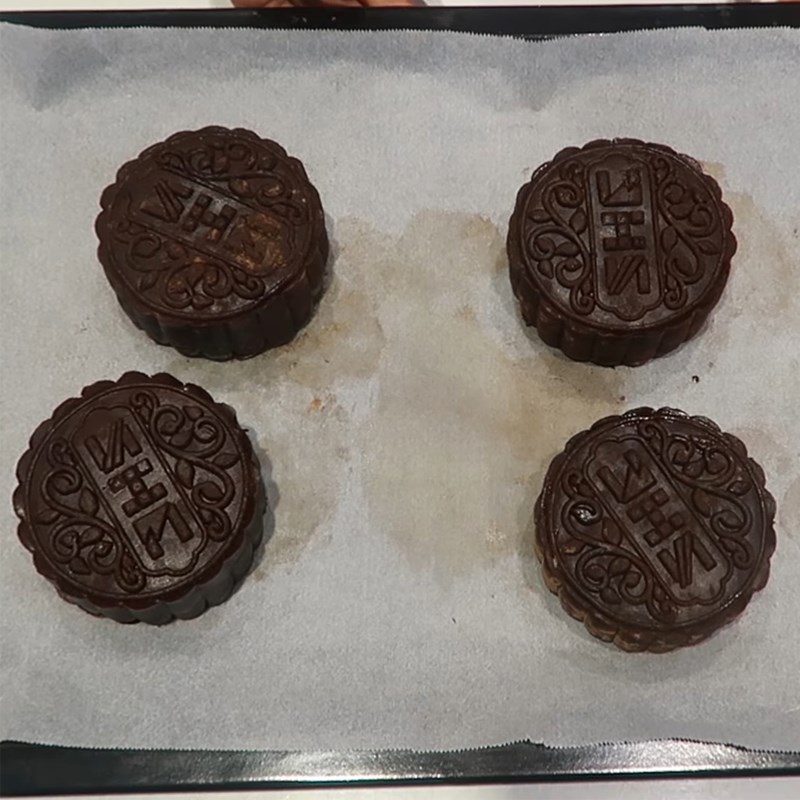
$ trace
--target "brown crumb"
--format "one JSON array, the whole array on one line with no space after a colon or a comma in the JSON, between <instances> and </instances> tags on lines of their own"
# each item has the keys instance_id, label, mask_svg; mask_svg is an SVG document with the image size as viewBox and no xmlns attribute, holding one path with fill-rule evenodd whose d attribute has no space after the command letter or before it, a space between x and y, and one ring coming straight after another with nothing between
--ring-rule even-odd
<instances>
[{"instance_id":1,"label":"brown crumb","mask_svg":"<svg viewBox=\"0 0 800 800\"><path fill-rule=\"evenodd\" d=\"M461 319L468 322L474 322L476 319L476 314L474 309L470 305L465 304L460 307L456 313L456 316Z\"/></svg>"}]
</instances>

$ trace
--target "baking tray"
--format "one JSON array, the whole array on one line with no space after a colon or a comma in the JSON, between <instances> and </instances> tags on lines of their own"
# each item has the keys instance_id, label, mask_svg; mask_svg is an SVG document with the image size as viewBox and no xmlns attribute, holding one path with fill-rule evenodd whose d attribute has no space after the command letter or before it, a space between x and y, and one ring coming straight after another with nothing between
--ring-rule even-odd
<instances>
[{"instance_id":1,"label":"baking tray","mask_svg":"<svg viewBox=\"0 0 800 800\"><path fill-rule=\"evenodd\" d=\"M0 743L0 794L15 795L255 789L335 785L582 780L667 777L800 775L800 752L757 751L726 744L679 740L663 740L637 743L614 743L558 748L526 741L479 749L450 752L378 751L342 751L338 752L142 750L73 748L8 741ZM540 39L569 35L675 27L731 28L781 26L800 27L800 2L773 4L751 4L463 8L161 11L25 12L0 12L0 21L48 28L154 27L232 27L361 30L415 29L459 31Z\"/></svg>"},{"instance_id":2,"label":"baking tray","mask_svg":"<svg viewBox=\"0 0 800 800\"><path fill-rule=\"evenodd\" d=\"M689 4L576 6L391 8L299 9L246 10L239 9L155 11L0 12L0 20L24 25L64 29L73 28L127 27L234 27L349 30L443 30L535 38L548 38L553 36L678 27L730 28L800 26L800 2L768 3L734 3L694 5Z\"/></svg>"}]
</instances>

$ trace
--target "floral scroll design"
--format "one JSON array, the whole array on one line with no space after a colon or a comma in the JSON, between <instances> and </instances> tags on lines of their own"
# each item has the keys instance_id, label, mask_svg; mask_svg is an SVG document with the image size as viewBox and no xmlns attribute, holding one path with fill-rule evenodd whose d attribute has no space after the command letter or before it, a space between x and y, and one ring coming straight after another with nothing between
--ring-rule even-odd
<instances>
[{"instance_id":1,"label":"floral scroll design","mask_svg":"<svg viewBox=\"0 0 800 800\"><path fill-rule=\"evenodd\" d=\"M217 543L223 541L231 535L232 524L226 510L235 497L235 484L228 471L239 463L240 457L221 422L198 405L178 405L160 403L153 392L141 391L132 396L130 404L145 424L157 448L175 459L174 474L177 481L187 492L209 538Z\"/></svg>"},{"instance_id":2,"label":"floral scroll design","mask_svg":"<svg viewBox=\"0 0 800 800\"><path fill-rule=\"evenodd\" d=\"M225 186L233 197L255 202L259 208L271 212L278 217L296 225L304 223L308 218L308 207L297 199L295 188L291 186L282 173L281 162L275 153L265 147L255 147L240 141L209 141L202 146L185 152L175 149L166 149L160 152L157 158L158 164L165 170L192 180L218 183Z\"/></svg>"},{"instance_id":3,"label":"floral scroll design","mask_svg":"<svg viewBox=\"0 0 800 800\"><path fill-rule=\"evenodd\" d=\"M639 433L671 477L690 490L691 505L701 518L706 521L718 542L736 568L744 570L749 569L755 564L756 554L752 542L746 537L753 525L753 516L749 506L740 499L753 490L752 480L740 470L734 457L721 447L709 436L669 434L661 423L654 421L644 421L639 424Z\"/></svg>"},{"instance_id":4,"label":"floral scroll design","mask_svg":"<svg viewBox=\"0 0 800 800\"><path fill-rule=\"evenodd\" d=\"M687 287L699 281L705 273L706 260L721 255L723 242L721 219L709 193L682 178L673 160L660 155L650 158L655 180L655 201L660 219L658 237L663 283L663 301L665 306L672 310L679 309L686 304L688 297Z\"/></svg>"},{"instance_id":5,"label":"floral scroll design","mask_svg":"<svg viewBox=\"0 0 800 800\"><path fill-rule=\"evenodd\" d=\"M80 580L93 574L111 577L124 592L133 593L144 589L147 577L117 528L102 511L98 494L86 479L78 458L73 448L63 437L53 439L48 445L46 457L51 468L42 484L42 505L34 520L38 525L52 525L49 534L49 555Z\"/></svg>"},{"instance_id":6,"label":"floral scroll design","mask_svg":"<svg viewBox=\"0 0 800 800\"><path fill-rule=\"evenodd\" d=\"M608 512L580 468L566 470L559 481L567 499L561 509L561 531L556 544L579 583L609 607L627 604L644 607L651 618L667 625L675 620L678 609L653 572L652 568L629 542L618 524ZM688 488L692 507L709 527L719 545L737 569L748 570L754 565L756 556L753 543L746 538L753 525L752 513L740 499L754 488L750 479L742 474L733 457L710 438L670 433L657 421L639 422L637 433L672 479Z\"/></svg>"},{"instance_id":7,"label":"floral scroll design","mask_svg":"<svg viewBox=\"0 0 800 800\"><path fill-rule=\"evenodd\" d=\"M688 287L698 282L708 271L709 259L716 260L721 254L724 240L721 217L710 193L698 184L676 160L661 154L650 154L648 158L653 177L653 200L657 226L658 263L662 278L662 302L669 310L678 310L688 301ZM542 276L555 281L569 293L569 305L577 313L588 317L595 309L595 268L587 234L589 201L587 190L587 169L577 158L567 159L558 166L555 175L543 186L539 200L527 209L523 245L527 259Z\"/></svg>"},{"instance_id":8,"label":"floral scroll design","mask_svg":"<svg viewBox=\"0 0 800 800\"><path fill-rule=\"evenodd\" d=\"M527 210L527 219L534 223L524 234L524 249L528 259L534 263L541 275L549 279L554 279L569 292L569 304L578 314L590 315L595 307L593 262L583 236L588 226L584 165L577 160L568 160L559 166L556 179L547 184L542 191L540 204Z\"/></svg>"},{"instance_id":9,"label":"floral scroll design","mask_svg":"<svg viewBox=\"0 0 800 800\"><path fill-rule=\"evenodd\" d=\"M80 581L92 575L109 576L120 589L127 593L137 593L145 587L149 572L139 561L118 524L106 510L72 445L64 437L56 437L47 445L46 456L49 469L42 484L42 503L34 518L37 528L48 527L49 555ZM231 535L232 523L226 510L235 497L235 483L229 471L240 463L240 455L220 421L198 405L179 406L162 402L153 392L142 390L132 395L129 406L145 425L157 448L173 459L172 473L176 481L185 491L203 526L202 534L214 542L222 542Z\"/></svg>"},{"instance_id":10,"label":"floral scroll design","mask_svg":"<svg viewBox=\"0 0 800 800\"><path fill-rule=\"evenodd\" d=\"M208 311L233 303L238 306L256 301L268 291L267 279L250 271L237 252L209 254L141 222L141 215L135 216L132 212L137 203L128 189L120 194L110 222L111 233L115 242L123 247L123 261L134 274L137 289L170 309ZM270 246L277 250L285 248L277 240L284 238L292 245L295 229L309 222L309 209L293 181L291 172L283 167L280 158L268 149L222 138L205 141L202 146L184 151L177 144L158 151L154 158L178 198L188 199L193 191L186 183L216 186L221 193L251 208L253 212L248 218L262 233L276 239Z\"/></svg>"},{"instance_id":11,"label":"floral scroll design","mask_svg":"<svg viewBox=\"0 0 800 800\"><path fill-rule=\"evenodd\" d=\"M570 470L562 476L561 485L568 498L561 510L561 521L564 534L559 537L558 547L561 553L573 562L572 569L577 580L591 593L596 595L608 606L618 606L625 603L635 606L644 605L649 615L658 622L669 623L677 616L677 608L654 575L650 566L627 542L620 527L607 513L590 485L578 470Z\"/></svg>"},{"instance_id":12,"label":"floral scroll design","mask_svg":"<svg viewBox=\"0 0 800 800\"><path fill-rule=\"evenodd\" d=\"M159 302L174 310L195 309L201 311L208 310L233 295L245 301L255 301L267 291L264 279L250 274L233 263L201 253L180 242L170 239L131 219L128 213L130 198L122 200L124 210L122 215L111 224L115 241L125 246L124 261L136 275L136 285L140 293L156 295Z\"/></svg>"}]
</instances>

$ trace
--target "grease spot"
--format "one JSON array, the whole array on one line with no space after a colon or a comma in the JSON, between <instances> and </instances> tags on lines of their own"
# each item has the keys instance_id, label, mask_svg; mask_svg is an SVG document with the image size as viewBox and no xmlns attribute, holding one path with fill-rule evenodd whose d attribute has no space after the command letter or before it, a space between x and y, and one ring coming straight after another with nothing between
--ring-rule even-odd
<instances>
[{"instance_id":1,"label":"grease spot","mask_svg":"<svg viewBox=\"0 0 800 800\"><path fill-rule=\"evenodd\" d=\"M334 431L333 438L322 436L317 424L306 423L305 430L299 421L294 425L289 425L286 435L279 435L275 429L269 432L259 432L260 447L269 454L273 467L273 479L280 492L280 503L274 507L275 521L274 533L266 544L261 562L253 574L256 580L266 578L275 567L291 567L310 546L319 547L327 541L324 526L335 510L340 494L339 473L328 469L317 469L320 463L335 463L338 459L335 442L341 437L344 441L345 431Z\"/></svg>"},{"instance_id":2,"label":"grease spot","mask_svg":"<svg viewBox=\"0 0 800 800\"><path fill-rule=\"evenodd\" d=\"M467 305L463 305L456 313L457 317L466 322L472 323L476 322L477 319L475 311L471 306Z\"/></svg>"},{"instance_id":3,"label":"grease spot","mask_svg":"<svg viewBox=\"0 0 800 800\"><path fill-rule=\"evenodd\" d=\"M293 342L275 354L275 367L284 371L287 377L295 382L316 390L323 390L335 379L345 377L363 378L372 375L384 344L384 337L372 302L366 292L359 288L364 274L354 268L346 283L340 276L341 267L337 267L337 274L322 301L315 317ZM339 261L345 261L345 251L341 251ZM350 266L361 263L352 259Z\"/></svg>"},{"instance_id":4,"label":"grease spot","mask_svg":"<svg viewBox=\"0 0 800 800\"><path fill-rule=\"evenodd\" d=\"M314 396L307 408L307 413L332 413L341 414L343 409L337 402L336 396L331 393L326 393L322 396Z\"/></svg>"},{"instance_id":5,"label":"grease spot","mask_svg":"<svg viewBox=\"0 0 800 800\"><path fill-rule=\"evenodd\" d=\"M42 111L62 103L71 95L90 83L110 65L110 60L101 50L85 42L61 40L51 40L38 68L31 72L20 72L15 75L35 110ZM4 43L5 48L19 48L22 44L15 44L13 38L9 37ZM9 63L26 63L26 61L21 59L9 59Z\"/></svg>"},{"instance_id":6,"label":"grease spot","mask_svg":"<svg viewBox=\"0 0 800 800\"><path fill-rule=\"evenodd\" d=\"M725 170L722 164L704 162L704 169L721 185L724 201L733 212L733 230L737 240L737 250L732 260L732 268L726 292L732 302L736 317L745 312L746 308L755 306L763 317L762 323L769 326L785 325L785 313L798 306L800 290L800 276L789 240L788 232L784 233L758 206L749 194L732 191L725 186Z\"/></svg>"},{"instance_id":7,"label":"grease spot","mask_svg":"<svg viewBox=\"0 0 800 800\"><path fill-rule=\"evenodd\" d=\"M796 478L789 486L777 508L777 516L780 523L781 530L781 534L792 536L797 535L800 524L800 478Z\"/></svg>"},{"instance_id":8,"label":"grease spot","mask_svg":"<svg viewBox=\"0 0 800 800\"><path fill-rule=\"evenodd\" d=\"M750 264L752 268L746 271L748 285L744 289L748 302L755 304L762 314L764 325L785 325L783 315L797 305L800 288L800 272L796 267L795 260L781 230L761 212L748 194L728 193L726 197L734 214L734 232L740 232L737 237L738 249L734 259ZM744 283L743 275L737 275L737 281Z\"/></svg>"},{"instance_id":9,"label":"grease spot","mask_svg":"<svg viewBox=\"0 0 800 800\"><path fill-rule=\"evenodd\" d=\"M517 313L506 273L505 243L498 227L482 216L426 210L414 216L401 236L381 249L390 253L375 269L393 301L382 304L379 317L387 343L377 371L377 411L363 444L366 465L365 484L371 529L386 533L415 568L432 571L437 581L446 586L458 576L516 556L546 465L571 434L594 421L618 395L624 372L573 363L528 335Z\"/></svg>"},{"instance_id":10,"label":"grease spot","mask_svg":"<svg viewBox=\"0 0 800 800\"><path fill-rule=\"evenodd\" d=\"M327 524L342 501L355 457L351 444L363 414L369 414L369 382L376 372L385 341L378 318L375 298L381 293L369 276L375 259L380 257L380 241L360 238L358 222L340 223L347 246L337 247L335 274L312 320L291 344L246 361L219 363L177 357L168 371L204 386L215 398L233 405L242 424L255 419L258 445L272 462L272 477L280 492L280 503L275 509L275 530L265 548L263 559L254 573L255 580L264 579L274 568L290 568L310 549L324 546L331 536Z\"/></svg>"}]
</instances>

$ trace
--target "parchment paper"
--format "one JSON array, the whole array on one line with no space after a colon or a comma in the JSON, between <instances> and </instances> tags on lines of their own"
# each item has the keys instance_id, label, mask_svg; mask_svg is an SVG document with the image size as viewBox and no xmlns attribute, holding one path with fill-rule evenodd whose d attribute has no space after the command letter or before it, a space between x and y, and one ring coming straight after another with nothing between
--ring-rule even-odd
<instances>
[{"instance_id":1,"label":"parchment paper","mask_svg":"<svg viewBox=\"0 0 800 800\"><path fill-rule=\"evenodd\" d=\"M725 740L756 747L800 748L797 621L800 617L799 239L800 34L786 31L665 31L534 43L442 33L339 34L204 30L38 31L2 28L2 471L2 724L2 738L101 746L311 748L457 748L528 737L556 744L672 736ZM36 424L86 384L130 370L167 371L233 405L258 442L270 485L275 527L257 567L233 599L196 620L156 629L95 619L57 598L17 541L11 504L14 466ZM601 416L644 404L671 405L712 417L743 440L764 467L778 504L778 547L769 584L739 620L702 645L667 655L627 655L595 640L564 614L543 585L531 549L531 511L547 464L568 438ZM293 345L240 364L188 360L147 340L122 314L96 260L93 228L100 192L123 162L174 131L207 124L243 125L276 139L303 160L322 197L334 246L333 281L312 323ZM677 353L637 369L604 369L570 362L524 330L512 301L504 253L506 226L519 184L562 147L616 134L664 142L703 161L733 209L739 248L728 287L708 327Z\"/></svg>"}]
</instances>

